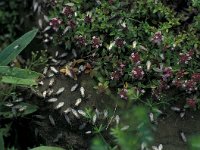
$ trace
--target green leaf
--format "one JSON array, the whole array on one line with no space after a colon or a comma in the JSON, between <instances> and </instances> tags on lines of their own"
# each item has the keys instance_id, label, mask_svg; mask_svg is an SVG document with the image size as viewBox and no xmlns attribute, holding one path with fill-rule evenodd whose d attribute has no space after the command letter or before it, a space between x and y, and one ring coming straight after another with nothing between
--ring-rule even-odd
<instances>
[{"instance_id":1,"label":"green leaf","mask_svg":"<svg viewBox=\"0 0 200 150\"><path fill-rule=\"evenodd\" d=\"M0 148L1 150L5 150L4 143L4 141L2 133L0 133Z\"/></svg>"},{"instance_id":2,"label":"green leaf","mask_svg":"<svg viewBox=\"0 0 200 150\"><path fill-rule=\"evenodd\" d=\"M194 136L189 139L190 150L199 150L200 148L200 136Z\"/></svg>"},{"instance_id":3,"label":"green leaf","mask_svg":"<svg viewBox=\"0 0 200 150\"><path fill-rule=\"evenodd\" d=\"M21 85L28 85L32 86L33 85L37 85L37 81L38 79L41 75L41 74L36 72L25 69L15 68L14 66L14 68L7 66L0 66L0 75L1 77L0 81L4 83L7 83Z\"/></svg>"},{"instance_id":4,"label":"green leaf","mask_svg":"<svg viewBox=\"0 0 200 150\"><path fill-rule=\"evenodd\" d=\"M30 150L65 150L63 148L55 147L43 146L39 146L41 147L37 147Z\"/></svg>"},{"instance_id":5,"label":"green leaf","mask_svg":"<svg viewBox=\"0 0 200 150\"><path fill-rule=\"evenodd\" d=\"M26 103L21 103L17 105L20 107L18 108L24 108L24 110L20 112L18 111L15 113L13 112L9 109L1 108L0 115L1 116L3 116L5 118L10 118L24 116L31 114L37 111L38 110L38 106L32 104Z\"/></svg>"},{"instance_id":6,"label":"green leaf","mask_svg":"<svg viewBox=\"0 0 200 150\"><path fill-rule=\"evenodd\" d=\"M26 103L22 103L20 104L22 107L26 107L27 108L23 111L22 116L28 115L33 113L37 111L38 110L38 106L32 104Z\"/></svg>"},{"instance_id":7,"label":"green leaf","mask_svg":"<svg viewBox=\"0 0 200 150\"><path fill-rule=\"evenodd\" d=\"M0 54L0 65L2 66L7 65L22 51L33 39L36 35L36 34L38 31L38 29L33 29L35 30L30 31L15 41L3 50Z\"/></svg>"},{"instance_id":8,"label":"green leaf","mask_svg":"<svg viewBox=\"0 0 200 150\"><path fill-rule=\"evenodd\" d=\"M102 139L96 137L96 139L95 137L92 141L92 144L90 149L93 150L107 150L108 148L106 144L105 146L105 144L102 140Z\"/></svg>"}]
</instances>

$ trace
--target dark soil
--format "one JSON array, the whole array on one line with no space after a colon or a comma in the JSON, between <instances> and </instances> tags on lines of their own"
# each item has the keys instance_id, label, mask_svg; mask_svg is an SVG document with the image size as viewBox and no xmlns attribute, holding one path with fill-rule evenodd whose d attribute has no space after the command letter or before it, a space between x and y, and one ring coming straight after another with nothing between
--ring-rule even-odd
<instances>
[{"instance_id":1,"label":"dark soil","mask_svg":"<svg viewBox=\"0 0 200 150\"><path fill-rule=\"evenodd\" d=\"M162 119L162 118L158 120L158 124L156 133L155 134L155 140L157 144L163 144L164 148L164 150L188 150L187 143L183 142L182 138L181 140L180 132L184 132L185 135L187 139L191 136L193 135L200 134L200 112L188 111L186 111L186 113L184 117L182 119L179 114L172 111L168 111L166 117Z\"/></svg>"},{"instance_id":2,"label":"dark soil","mask_svg":"<svg viewBox=\"0 0 200 150\"><path fill-rule=\"evenodd\" d=\"M77 109L84 110L87 108L91 107L94 109L98 108L99 111L106 109L112 105L113 101L110 97L104 94L97 94L96 90L93 87L95 86L95 82L89 75L83 75L78 78L78 81L74 81L74 80L67 77L62 76L56 77L55 86L54 84L53 89L57 90L61 87L65 87L65 92L58 96L58 100L55 104L47 103L45 99L35 99L35 103L39 104L40 109L36 115L41 115L45 117L45 119L34 119L32 124L35 131L40 138L44 139L46 145L56 146L60 146L66 149L71 149L71 148L79 150L84 150L88 149L93 134L86 135L85 132L91 130L91 124L86 120L82 117L78 120L74 115L70 114L69 117L72 124L68 124L63 115L63 111L70 107L75 108L73 109L79 110ZM79 90L80 86L84 87L86 91L86 98L82 102L79 107L74 107L75 101L82 96L81 95ZM43 91L48 88L49 79L45 79L45 85L40 87L40 90ZM54 109L59 102L65 102L65 105L59 110ZM79 86L76 91L72 92L70 90L72 86L78 82ZM49 120L49 115L52 115L55 121L55 126L52 125ZM84 123L88 124L83 130L79 130L79 126ZM59 133L63 135L58 141L54 142Z\"/></svg>"}]
</instances>

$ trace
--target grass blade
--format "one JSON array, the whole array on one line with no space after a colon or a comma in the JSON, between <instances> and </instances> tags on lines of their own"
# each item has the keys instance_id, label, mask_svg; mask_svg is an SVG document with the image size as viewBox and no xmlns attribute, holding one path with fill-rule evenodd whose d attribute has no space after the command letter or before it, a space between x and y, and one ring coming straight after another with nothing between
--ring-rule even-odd
<instances>
[{"instance_id":1,"label":"grass blade","mask_svg":"<svg viewBox=\"0 0 200 150\"><path fill-rule=\"evenodd\" d=\"M3 50L0 54L0 66L4 66L9 64L27 45L31 42L36 35L38 31L38 29L34 29L34 30L28 32L15 41Z\"/></svg>"}]
</instances>

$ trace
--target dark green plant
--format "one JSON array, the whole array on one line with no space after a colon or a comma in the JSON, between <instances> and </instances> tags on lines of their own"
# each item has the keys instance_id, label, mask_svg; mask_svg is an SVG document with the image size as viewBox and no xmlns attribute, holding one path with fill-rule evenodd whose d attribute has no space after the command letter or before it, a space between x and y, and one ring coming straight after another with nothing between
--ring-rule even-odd
<instances>
[{"instance_id":1,"label":"dark green plant","mask_svg":"<svg viewBox=\"0 0 200 150\"><path fill-rule=\"evenodd\" d=\"M199 135L195 135L195 136L190 137L188 144L189 144L189 149L192 150L199 150L200 148L200 136Z\"/></svg>"},{"instance_id":2,"label":"dark green plant","mask_svg":"<svg viewBox=\"0 0 200 150\"><path fill-rule=\"evenodd\" d=\"M25 34L2 51L0 53L0 78L1 84L0 86L2 91L9 91L6 95L6 92L2 93L0 103L0 110L1 122L2 122L0 126L0 144L1 142L0 148L4 147L3 140L2 136L9 137L9 132L11 128L12 122L14 118L23 117L33 113L33 112L37 111L38 107L34 105L24 102L23 103L23 99L20 95L15 89L16 86L21 86L30 87L34 85L37 85L37 81L41 75L42 74L27 69L23 69L15 67L5 66L7 65L12 61L13 61L18 54L32 41L38 31L39 30L35 29ZM8 83L12 85L10 86L4 85ZM5 122L3 121L8 120Z\"/></svg>"},{"instance_id":3,"label":"dark green plant","mask_svg":"<svg viewBox=\"0 0 200 150\"><path fill-rule=\"evenodd\" d=\"M105 139L101 136L93 139L93 144L92 142L91 149L94 150L110 150L114 149L131 150L135 150L139 149L143 144L145 148L149 147L151 143L152 145L153 139L153 133L151 128L151 124L148 117L147 118L147 113L145 108L138 106L139 107L135 108L129 110L121 115L119 123L117 123L115 127L113 126L110 131L111 134L113 138L113 141L110 141L110 146L106 141L105 143Z\"/></svg>"},{"instance_id":4,"label":"dark green plant","mask_svg":"<svg viewBox=\"0 0 200 150\"><path fill-rule=\"evenodd\" d=\"M35 29L27 33L14 42L6 48L0 52L0 77L1 77L0 81L4 83L8 83L20 85L37 85L37 79L42 75L38 73L31 71L27 69L20 69L20 68L5 66L7 65L13 60L14 60L19 53L32 41L36 34L38 30Z\"/></svg>"},{"instance_id":5,"label":"dark green plant","mask_svg":"<svg viewBox=\"0 0 200 150\"><path fill-rule=\"evenodd\" d=\"M199 91L198 91L200 79L199 62L199 48L200 43L199 38L199 23L200 25L198 2L194 0L185 4L184 6L176 9L161 1L150 0L146 1L142 0L137 1L121 0L98 1L76 0L66 0L62 2L58 2L52 6L49 12L49 16L50 20L49 24L54 38L53 42L62 46L67 50L77 49L78 53L82 54L95 59L94 66L94 70L99 74L105 78L104 83L100 83L99 85L115 88L121 98L126 100L128 92L132 95L132 102L142 101L144 97L151 97L155 102L164 101L159 105L166 108L166 103L175 103L181 99L183 104L188 104L190 108L194 108L198 102ZM181 97L171 100L181 92ZM189 13L183 13L185 7ZM178 8L179 3L173 2Z\"/></svg>"},{"instance_id":6,"label":"dark green plant","mask_svg":"<svg viewBox=\"0 0 200 150\"><path fill-rule=\"evenodd\" d=\"M28 14L25 12L28 5L28 1L26 0L10 0L8 1L1 1L0 4L0 27L1 25L0 32L0 49L4 48L11 42L15 39L16 39L18 35L23 29L25 20L25 16ZM29 16L31 13L29 9L29 11Z\"/></svg>"}]
</instances>

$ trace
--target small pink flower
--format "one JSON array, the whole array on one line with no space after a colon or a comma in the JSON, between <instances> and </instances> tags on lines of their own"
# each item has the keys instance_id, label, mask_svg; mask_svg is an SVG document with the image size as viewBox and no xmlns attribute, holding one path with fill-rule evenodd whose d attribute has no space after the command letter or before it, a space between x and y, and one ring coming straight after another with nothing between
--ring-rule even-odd
<instances>
[{"instance_id":1,"label":"small pink flower","mask_svg":"<svg viewBox=\"0 0 200 150\"><path fill-rule=\"evenodd\" d=\"M192 80L196 81L194 82L199 82L200 80L200 73L196 73L192 74Z\"/></svg>"},{"instance_id":2,"label":"small pink flower","mask_svg":"<svg viewBox=\"0 0 200 150\"><path fill-rule=\"evenodd\" d=\"M160 92L166 90L170 88L170 87L167 83L162 80L160 80L159 84L158 89Z\"/></svg>"},{"instance_id":3,"label":"small pink flower","mask_svg":"<svg viewBox=\"0 0 200 150\"><path fill-rule=\"evenodd\" d=\"M140 61L140 55L137 53L132 53L131 55L131 59L134 63L138 63L139 65Z\"/></svg>"},{"instance_id":4,"label":"small pink flower","mask_svg":"<svg viewBox=\"0 0 200 150\"><path fill-rule=\"evenodd\" d=\"M193 55L194 55L194 51L192 50L191 50L185 54L181 53L180 52L179 56L180 54L179 63L185 64L188 64L189 60L191 60Z\"/></svg>"},{"instance_id":5,"label":"small pink flower","mask_svg":"<svg viewBox=\"0 0 200 150\"><path fill-rule=\"evenodd\" d=\"M173 85L174 85L178 88L182 87L182 81L178 79L179 80L174 80L172 81Z\"/></svg>"},{"instance_id":6,"label":"small pink flower","mask_svg":"<svg viewBox=\"0 0 200 150\"><path fill-rule=\"evenodd\" d=\"M194 108L196 107L196 103L197 103L195 99L190 98L186 100L186 103L189 107Z\"/></svg>"},{"instance_id":7,"label":"small pink flower","mask_svg":"<svg viewBox=\"0 0 200 150\"><path fill-rule=\"evenodd\" d=\"M194 54L194 50L191 49L188 53L188 54L191 58Z\"/></svg>"},{"instance_id":8,"label":"small pink flower","mask_svg":"<svg viewBox=\"0 0 200 150\"><path fill-rule=\"evenodd\" d=\"M77 41L77 45L80 47L88 45L86 43L86 39L82 36L81 35L76 38Z\"/></svg>"},{"instance_id":9,"label":"small pink flower","mask_svg":"<svg viewBox=\"0 0 200 150\"><path fill-rule=\"evenodd\" d=\"M173 76L172 68L171 67L167 67L165 68L164 68L163 72L163 76L162 77L164 81L166 81L168 77L169 78Z\"/></svg>"},{"instance_id":10,"label":"small pink flower","mask_svg":"<svg viewBox=\"0 0 200 150\"><path fill-rule=\"evenodd\" d=\"M119 64L120 69L124 69L126 65L121 62Z\"/></svg>"},{"instance_id":11,"label":"small pink flower","mask_svg":"<svg viewBox=\"0 0 200 150\"><path fill-rule=\"evenodd\" d=\"M127 94L128 90L125 88L124 88L120 90L119 93L120 98L127 100L128 98Z\"/></svg>"},{"instance_id":12,"label":"small pink flower","mask_svg":"<svg viewBox=\"0 0 200 150\"><path fill-rule=\"evenodd\" d=\"M193 91L197 90L197 85L196 87L197 83L193 80L186 80L182 85L183 88L186 89L187 92L191 93Z\"/></svg>"},{"instance_id":13,"label":"small pink flower","mask_svg":"<svg viewBox=\"0 0 200 150\"><path fill-rule=\"evenodd\" d=\"M72 8L73 7L67 6L66 5L63 9L62 13L63 11L63 15L64 13L67 17L71 17L73 15L74 11Z\"/></svg>"},{"instance_id":14,"label":"small pink flower","mask_svg":"<svg viewBox=\"0 0 200 150\"><path fill-rule=\"evenodd\" d=\"M50 0L50 5L52 6L56 6L57 2L57 0Z\"/></svg>"},{"instance_id":15,"label":"small pink flower","mask_svg":"<svg viewBox=\"0 0 200 150\"><path fill-rule=\"evenodd\" d=\"M52 18L49 23L49 24L56 32L58 30L59 26L62 22L59 18Z\"/></svg>"},{"instance_id":16,"label":"small pink flower","mask_svg":"<svg viewBox=\"0 0 200 150\"><path fill-rule=\"evenodd\" d=\"M162 35L161 31L158 31L158 33L157 31L151 39L152 42L156 44L159 44L163 41L164 37Z\"/></svg>"},{"instance_id":17,"label":"small pink flower","mask_svg":"<svg viewBox=\"0 0 200 150\"><path fill-rule=\"evenodd\" d=\"M183 78L185 74L185 70L181 70L176 73L176 77L179 79Z\"/></svg>"},{"instance_id":18,"label":"small pink flower","mask_svg":"<svg viewBox=\"0 0 200 150\"><path fill-rule=\"evenodd\" d=\"M109 4L113 4L114 2L114 0L109 0L109 2L108 0Z\"/></svg>"},{"instance_id":19,"label":"small pink flower","mask_svg":"<svg viewBox=\"0 0 200 150\"><path fill-rule=\"evenodd\" d=\"M92 23L92 16L91 18L88 14L87 17L86 15L84 20L86 24L88 24Z\"/></svg>"},{"instance_id":20,"label":"small pink flower","mask_svg":"<svg viewBox=\"0 0 200 150\"><path fill-rule=\"evenodd\" d=\"M144 76L144 72L141 66L140 66L133 68L132 73L133 78L141 80Z\"/></svg>"},{"instance_id":21,"label":"small pink flower","mask_svg":"<svg viewBox=\"0 0 200 150\"><path fill-rule=\"evenodd\" d=\"M123 39L119 38L118 37L115 41L115 45L119 48L122 48L125 44L126 43Z\"/></svg>"},{"instance_id":22,"label":"small pink flower","mask_svg":"<svg viewBox=\"0 0 200 150\"><path fill-rule=\"evenodd\" d=\"M188 54L179 53L181 54L178 56L180 56L179 61L179 63L186 64L188 64L189 60L191 60L193 58Z\"/></svg>"},{"instance_id":23,"label":"small pink flower","mask_svg":"<svg viewBox=\"0 0 200 150\"><path fill-rule=\"evenodd\" d=\"M75 29L76 25L76 22L72 20L70 20L68 21L68 25L71 29Z\"/></svg>"},{"instance_id":24,"label":"small pink flower","mask_svg":"<svg viewBox=\"0 0 200 150\"><path fill-rule=\"evenodd\" d=\"M111 76L111 80L118 80L116 81L120 80L121 76L122 78L122 72L120 71L115 71L113 72L112 72Z\"/></svg>"},{"instance_id":25,"label":"small pink flower","mask_svg":"<svg viewBox=\"0 0 200 150\"><path fill-rule=\"evenodd\" d=\"M101 45L102 47L102 45L101 41L99 37L93 36L92 39L92 47L95 48L99 48Z\"/></svg>"}]
</instances>

